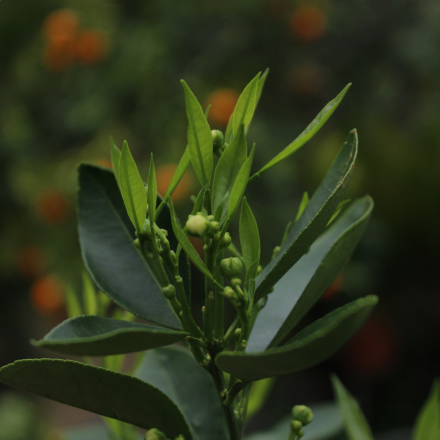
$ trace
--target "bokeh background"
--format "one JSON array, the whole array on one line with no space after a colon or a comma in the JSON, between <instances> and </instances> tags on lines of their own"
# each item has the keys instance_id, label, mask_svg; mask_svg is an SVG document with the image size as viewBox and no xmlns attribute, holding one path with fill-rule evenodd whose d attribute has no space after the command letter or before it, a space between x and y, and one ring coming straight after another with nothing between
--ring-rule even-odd
<instances>
[{"instance_id":1,"label":"bokeh background","mask_svg":"<svg viewBox=\"0 0 440 440\"><path fill-rule=\"evenodd\" d=\"M377 203L369 229L349 266L313 311L314 318L356 297L374 292L381 298L380 304L361 332L333 359L309 371L277 379L264 412L249 422L248 431L269 427L294 405L332 399L328 373L334 370L360 401L376 434L411 426L435 376L440 374L440 294L439 290L440 207L440 3L435 0L254 0L250 1L150 0L1 0L0 11L0 366L21 358L45 355L30 346L29 338L38 338L64 318L66 285L80 291L82 265L76 227L76 166L81 160L109 166L109 134L120 147L126 138L146 179L150 152L154 152L160 188L163 192L186 145L186 117L180 79L185 79L204 106L212 104L209 122L213 128L224 130L240 91L258 71L271 68L249 136L250 142L256 142L255 171L283 149L348 82L354 83L341 105L318 135L301 150L252 184L248 196L260 226L265 263L280 240L286 223L294 217L303 191L313 193L351 128L358 128L361 151L349 189L351 199L369 193ZM45 421L41 436L47 439L52 429L75 423L77 416L63 416L62 408L38 415L29 396L14 394L0 387L0 420L11 420L11 414L20 414L33 431L16 440L37 438L36 419ZM198 192L198 182L190 172L174 196L181 218L188 214L190 196Z\"/></svg>"}]
</instances>

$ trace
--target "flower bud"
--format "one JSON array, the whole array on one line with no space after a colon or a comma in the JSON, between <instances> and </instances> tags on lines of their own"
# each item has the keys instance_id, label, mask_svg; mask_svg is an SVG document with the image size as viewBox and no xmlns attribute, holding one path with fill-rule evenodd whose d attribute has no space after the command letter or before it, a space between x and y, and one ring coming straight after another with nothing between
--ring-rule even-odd
<instances>
[{"instance_id":1,"label":"flower bud","mask_svg":"<svg viewBox=\"0 0 440 440\"><path fill-rule=\"evenodd\" d=\"M228 287L225 287L223 291L223 295L230 300L234 302L239 303L239 299L236 293L231 287L227 286Z\"/></svg>"},{"instance_id":2,"label":"flower bud","mask_svg":"<svg viewBox=\"0 0 440 440\"><path fill-rule=\"evenodd\" d=\"M221 268L221 274L226 278L230 279L239 276L243 269L243 264L239 258L235 257L231 257L229 258L223 259L220 264Z\"/></svg>"},{"instance_id":3,"label":"flower bud","mask_svg":"<svg viewBox=\"0 0 440 440\"><path fill-rule=\"evenodd\" d=\"M311 409L306 406L302 405L296 405L292 410L292 415L294 420L297 420L301 422L303 426L305 426L312 422L314 416L311 410Z\"/></svg>"},{"instance_id":4,"label":"flower bud","mask_svg":"<svg viewBox=\"0 0 440 440\"><path fill-rule=\"evenodd\" d=\"M257 269L257 275L259 275L263 270L263 268L260 264Z\"/></svg>"},{"instance_id":5,"label":"flower bud","mask_svg":"<svg viewBox=\"0 0 440 440\"><path fill-rule=\"evenodd\" d=\"M272 258L272 259L275 258L275 257L278 253L280 249L280 246L276 246L273 251Z\"/></svg>"},{"instance_id":6,"label":"flower bud","mask_svg":"<svg viewBox=\"0 0 440 440\"><path fill-rule=\"evenodd\" d=\"M185 228L189 235L197 237L204 237L206 233L211 229L211 223L202 215L198 214L196 215L190 215L185 227Z\"/></svg>"},{"instance_id":7,"label":"flower bud","mask_svg":"<svg viewBox=\"0 0 440 440\"><path fill-rule=\"evenodd\" d=\"M225 248L229 246L232 242L231 236L230 236L229 232L226 232L220 244L221 249L222 248Z\"/></svg>"},{"instance_id":8,"label":"flower bud","mask_svg":"<svg viewBox=\"0 0 440 440\"><path fill-rule=\"evenodd\" d=\"M152 234L151 231L151 225L149 219L145 219L145 221L144 221L141 233L144 236L150 238Z\"/></svg>"},{"instance_id":9,"label":"flower bud","mask_svg":"<svg viewBox=\"0 0 440 440\"><path fill-rule=\"evenodd\" d=\"M145 440L167 440L166 435L157 429L155 428L147 431L146 435Z\"/></svg>"},{"instance_id":10,"label":"flower bud","mask_svg":"<svg viewBox=\"0 0 440 440\"><path fill-rule=\"evenodd\" d=\"M170 299L174 298L176 295L176 291L175 287L171 284L162 289L162 292L165 297L165 298Z\"/></svg>"},{"instance_id":11,"label":"flower bud","mask_svg":"<svg viewBox=\"0 0 440 440\"><path fill-rule=\"evenodd\" d=\"M302 428L302 423L300 421L296 420L292 420L290 425L292 432L294 432L296 435Z\"/></svg>"},{"instance_id":12,"label":"flower bud","mask_svg":"<svg viewBox=\"0 0 440 440\"><path fill-rule=\"evenodd\" d=\"M174 439L176 440L185 440L185 437L183 435L179 435L179 436Z\"/></svg>"},{"instance_id":13,"label":"flower bud","mask_svg":"<svg viewBox=\"0 0 440 440\"><path fill-rule=\"evenodd\" d=\"M138 249L140 249L140 244L139 239L136 238L133 242L134 246Z\"/></svg>"},{"instance_id":14,"label":"flower bud","mask_svg":"<svg viewBox=\"0 0 440 440\"><path fill-rule=\"evenodd\" d=\"M211 130L213 141L213 146L214 150L216 149L220 149L224 143L224 136L222 132L218 130Z\"/></svg>"}]
</instances>

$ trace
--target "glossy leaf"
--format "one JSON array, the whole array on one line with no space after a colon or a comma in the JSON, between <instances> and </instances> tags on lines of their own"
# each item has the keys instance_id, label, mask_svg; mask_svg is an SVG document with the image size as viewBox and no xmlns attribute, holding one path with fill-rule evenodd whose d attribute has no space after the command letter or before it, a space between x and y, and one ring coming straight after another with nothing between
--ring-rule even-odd
<instances>
[{"instance_id":1,"label":"glossy leaf","mask_svg":"<svg viewBox=\"0 0 440 440\"><path fill-rule=\"evenodd\" d=\"M376 296L371 295L357 300L337 309L313 323L301 331L284 346L277 348L272 348L262 352L254 353L232 352L223 352L216 356L216 364L224 371L246 382L296 372L313 366L329 358L347 342L362 325L371 312L378 300Z\"/></svg>"},{"instance_id":2,"label":"glossy leaf","mask_svg":"<svg viewBox=\"0 0 440 440\"><path fill-rule=\"evenodd\" d=\"M440 379L437 379L432 387L431 394L418 415L415 425L412 440L436 440L440 439Z\"/></svg>"},{"instance_id":3,"label":"glossy leaf","mask_svg":"<svg viewBox=\"0 0 440 440\"><path fill-rule=\"evenodd\" d=\"M81 165L79 169L79 185L78 206L79 236L84 261L97 286L115 302L132 313L145 319L168 327L180 329L181 324L168 302L163 296L161 288L151 268L141 254L134 246L135 232L128 216L112 170L91 165ZM162 214L169 219L169 212L167 208Z\"/></svg>"},{"instance_id":4,"label":"glossy leaf","mask_svg":"<svg viewBox=\"0 0 440 440\"><path fill-rule=\"evenodd\" d=\"M188 145L194 169L202 185L210 182L213 168L213 143L211 130L200 105L197 99L183 79L181 82L184 89L185 95L186 110L189 123L188 130Z\"/></svg>"},{"instance_id":5,"label":"glossy leaf","mask_svg":"<svg viewBox=\"0 0 440 440\"><path fill-rule=\"evenodd\" d=\"M310 405L312 411L314 415L314 419L312 423L303 428L305 433L304 440L333 440L335 436L342 432L343 427L341 417L335 403L321 403L314 405ZM269 430L264 432L259 432L245 437L245 440L288 440L291 431L290 429L291 415L282 420Z\"/></svg>"},{"instance_id":6,"label":"glossy leaf","mask_svg":"<svg viewBox=\"0 0 440 440\"><path fill-rule=\"evenodd\" d=\"M257 281L256 300L261 299L307 251L316 239L325 229L327 224L342 198L350 179L357 153L357 134L354 129L349 135L347 140L330 169L304 210L301 216L293 226L280 250L259 275Z\"/></svg>"},{"instance_id":7,"label":"glossy leaf","mask_svg":"<svg viewBox=\"0 0 440 440\"><path fill-rule=\"evenodd\" d=\"M25 360L17 361L0 369L0 381L13 387L62 403L137 426L146 430L156 428L165 433L167 437L174 438L180 435L184 435L185 439L192 439L188 426L182 414L176 405L162 392L153 386L133 377L73 361L66 360L42 359L40 360Z\"/></svg>"},{"instance_id":8,"label":"glossy leaf","mask_svg":"<svg viewBox=\"0 0 440 440\"><path fill-rule=\"evenodd\" d=\"M182 331L177 331L155 326L96 316L80 316L65 321L60 324L39 341L33 341L34 345L52 350L61 353L82 356L106 356L143 351L172 344L185 339L188 334Z\"/></svg>"},{"instance_id":9,"label":"glossy leaf","mask_svg":"<svg viewBox=\"0 0 440 440\"><path fill-rule=\"evenodd\" d=\"M307 206L309 202L309 198L307 190L303 195L295 220L295 223L299 219Z\"/></svg>"},{"instance_id":10,"label":"glossy leaf","mask_svg":"<svg viewBox=\"0 0 440 440\"><path fill-rule=\"evenodd\" d=\"M117 146L116 146L112 137L110 137L111 151L111 159L112 165L116 180L118 181L118 186L119 184L119 165L121 154L121 152Z\"/></svg>"},{"instance_id":11,"label":"glossy leaf","mask_svg":"<svg viewBox=\"0 0 440 440\"><path fill-rule=\"evenodd\" d=\"M246 198L243 198L242 206L239 224L240 243L247 273L246 274L246 280L255 279L260 259L260 242L258 226L249 204L247 202Z\"/></svg>"},{"instance_id":12,"label":"glossy leaf","mask_svg":"<svg viewBox=\"0 0 440 440\"><path fill-rule=\"evenodd\" d=\"M331 227L314 242L310 249L284 276L275 286L274 292L270 294L266 305L257 316L247 347L247 352L261 351L279 344L298 323L328 289L346 265L366 228L373 208L373 200L368 196L355 201Z\"/></svg>"},{"instance_id":13,"label":"glossy leaf","mask_svg":"<svg viewBox=\"0 0 440 440\"><path fill-rule=\"evenodd\" d=\"M358 404L351 394L346 389L335 375L332 375L331 378L338 407L344 423L346 433L349 440L374 440L371 430ZM422 440L429 440L427 437Z\"/></svg>"},{"instance_id":14,"label":"glossy leaf","mask_svg":"<svg viewBox=\"0 0 440 440\"><path fill-rule=\"evenodd\" d=\"M227 440L229 437L225 419L219 397L212 378L207 371L197 364L189 350L177 347L167 347L149 351L145 356L142 363L138 369L136 375L140 379L149 383L161 390L180 408L190 427L195 440Z\"/></svg>"},{"instance_id":15,"label":"glossy leaf","mask_svg":"<svg viewBox=\"0 0 440 440\"><path fill-rule=\"evenodd\" d=\"M287 158L295 152L310 140L321 128L334 112L344 97L351 84L348 84L333 100L328 103L302 133L290 144L266 165L256 173L256 177L260 175Z\"/></svg>"},{"instance_id":16,"label":"glossy leaf","mask_svg":"<svg viewBox=\"0 0 440 440\"><path fill-rule=\"evenodd\" d=\"M151 158L149 170L148 181L147 194L147 198L149 213L149 219L155 219L156 210L157 192L157 185L155 169L154 163L153 154L151 154Z\"/></svg>"},{"instance_id":17,"label":"glossy leaf","mask_svg":"<svg viewBox=\"0 0 440 440\"><path fill-rule=\"evenodd\" d=\"M343 207L351 202L351 199L350 199L340 202L337 208L332 216L329 221L327 225L328 226L337 218L341 211Z\"/></svg>"},{"instance_id":18,"label":"glossy leaf","mask_svg":"<svg viewBox=\"0 0 440 440\"><path fill-rule=\"evenodd\" d=\"M85 314L90 315L98 315L98 305L97 294L95 288L91 279L89 275L85 270L82 274L83 290L83 298Z\"/></svg>"},{"instance_id":19,"label":"glossy leaf","mask_svg":"<svg viewBox=\"0 0 440 440\"><path fill-rule=\"evenodd\" d=\"M242 166L238 174L232 189L229 201L228 208L228 218L232 219L241 201L247 186L248 179L250 172L253 160L255 149L255 145L252 149L250 154Z\"/></svg>"},{"instance_id":20,"label":"glossy leaf","mask_svg":"<svg viewBox=\"0 0 440 440\"><path fill-rule=\"evenodd\" d=\"M146 217L147 203L147 197L144 185L136 165L131 155L127 142L124 142L119 165L119 183L121 192L126 208L128 215L136 230L140 232Z\"/></svg>"},{"instance_id":21,"label":"glossy leaf","mask_svg":"<svg viewBox=\"0 0 440 440\"><path fill-rule=\"evenodd\" d=\"M223 200L226 193L231 194L234 184L242 166L245 162L247 157L247 145L243 125L241 125L237 134L224 151L221 156L216 167L213 183L212 202L212 209L215 213ZM221 214L219 222L222 222L225 218L227 214L227 203Z\"/></svg>"},{"instance_id":22,"label":"glossy leaf","mask_svg":"<svg viewBox=\"0 0 440 440\"><path fill-rule=\"evenodd\" d=\"M165 200L169 196L171 196L180 182L184 175L191 161L191 154L188 146L187 146L182 157L181 158L177 167L174 173L165 195L164 198Z\"/></svg>"}]
</instances>

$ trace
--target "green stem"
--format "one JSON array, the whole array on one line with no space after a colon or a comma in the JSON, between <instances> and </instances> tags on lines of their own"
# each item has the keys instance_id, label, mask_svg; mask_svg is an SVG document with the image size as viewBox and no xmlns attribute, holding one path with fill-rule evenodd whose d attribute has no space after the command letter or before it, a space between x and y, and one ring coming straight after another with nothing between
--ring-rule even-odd
<instances>
[{"instance_id":1,"label":"green stem","mask_svg":"<svg viewBox=\"0 0 440 440\"><path fill-rule=\"evenodd\" d=\"M239 322L240 322L239 319L238 315L237 315L234 320L230 327L225 335L223 343L223 347L227 347L233 336Z\"/></svg>"},{"instance_id":2,"label":"green stem","mask_svg":"<svg viewBox=\"0 0 440 440\"><path fill-rule=\"evenodd\" d=\"M219 293L221 292L216 292L215 299L215 315L214 334L214 338L218 340L218 341L222 341L224 334L224 297ZM214 276L218 283L222 285L224 284L224 281L220 271L220 263L224 256L224 252L223 250L219 252L216 260L215 271Z\"/></svg>"},{"instance_id":3,"label":"green stem","mask_svg":"<svg viewBox=\"0 0 440 440\"><path fill-rule=\"evenodd\" d=\"M204 323L204 330L205 338L209 341L213 341L213 331L214 309L214 285L213 281L209 277L205 277L205 300ZM207 238L205 248L205 263L209 271L209 272L213 273L215 258L214 250L213 246L209 244Z\"/></svg>"},{"instance_id":4,"label":"green stem","mask_svg":"<svg viewBox=\"0 0 440 440\"><path fill-rule=\"evenodd\" d=\"M246 384L240 381L236 381L228 393L226 398L224 401L224 405L227 406L231 406L233 403L235 399L241 391L245 388Z\"/></svg>"}]
</instances>

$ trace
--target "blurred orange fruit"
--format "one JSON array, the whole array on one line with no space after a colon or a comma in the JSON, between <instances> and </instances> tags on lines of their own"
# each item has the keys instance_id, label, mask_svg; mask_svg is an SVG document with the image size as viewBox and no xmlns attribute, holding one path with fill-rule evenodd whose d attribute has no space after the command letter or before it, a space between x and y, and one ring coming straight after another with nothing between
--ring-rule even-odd
<instances>
[{"instance_id":1,"label":"blurred orange fruit","mask_svg":"<svg viewBox=\"0 0 440 440\"><path fill-rule=\"evenodd\" d=\"M36 211L41 220L50 225L61 223L67 218L71 210L70 208L70 204L65 194L57 190L46 190L38 196L36 203Z\"/></svg>"},{"instance_id":2,"label":"blurred orange fruit","mask_svg":"<svg viewBox=\"0 0 440 440\"><path fill-rule=\"evenodd\" d=\"M167 164L161 166L156 169L157 189L158 193L164 196L170 183L172 178L177 167L177 164ZM193 178L186 172L176 188L171 197L173 201L179 201L189 196L194 186Z\"/></svg>"},{"instance_id":3,"label":"blurred orange fruit","mask_svg":"<svg viewBox=\"0 0 440 440\"><path fill-rule=\"evenodd\" d=\"M299 40L306 42L311 42L320 38L327 30L327 17L324 11L320 7L309 5L302 5L295 9L291 17L290 22L292 31Z\"/></svg>"},{"instance_id":4,"label":"blurred orange fruit","mask_svg":"<svg viewBox=\"0 0 440 440\"><path fill-rule=\"evenodd\" d=\"M340 293L340 289L342 284L342 276L339 276L331 285L321 298L320 300L322 301L326 301L331 299L335 297Z\"/></svg>"},{"instance_id":5,"label":"blurred orange fruit","mask_svg":"<svg viewBox=\"0 0 440 440\"><path fill-rule=\"evenodd\" d=\"M86 64L93 64L98 62L102 60L106 53L107 47L106 40L104 35L101 31L97 30L87 30L89 31L84 31L79 34L76 40L76 57L79 62Z\"/></svg>"},{"instance_id":6,"label":"blurred orange fruit","mask_svg":"<svg viewBox=\"0 0 440 440\"><path fill-rule=\"evenodd\" d=\"M239 93L232 89L218 89L209 96L207 100L207 104L211 104L208 119L214 123L225 126L228 124L229 119L235 108L235 106L239 97Z\"/></svg>"},{"instance_id":7,"label":"blurred orange fruit","mask_svg":"<svg viewBox=\"0 0 440 440\"><path fill-rule=\"evenodd\" d=\"M38 275L42 273L45 269L47 265L46 258L43 252L38 248L34 246L29 246L22 249L19 253L17 259L17 263L18 271L24 276L28 278L33 278Z\"/></svg>"},{"instance_id":8,"label":"blurred orange fruit","mask_svg":"<svg viewBox=\"0 0 440 440\"><path fill-rule=\"evenodd\" d=\"M64 305L64 285L54 276L50 275L46 275L36 279L31 287L30 294L30 299L32 304L35 309L42 314L49 315L62 310Z\"/></svg>"},{"instance_id":9,"label":"blurred orange fruit","mask_svg":"<svg viewBox=\"0 0 440 440\"><path fill-rule=\"evenodd\" d=\"M113 167L112 162L108 159L102 158L104 159L99 159L95 161L95 163L101 166L110 168L112 169Z\"/></svg>"},{"instance_id":10,"label":"blurred orange fruit","mask_svg":"<svg viewBox=\"0 0 440 440\"><path fill-rule=\"evenodd\" d=\"M62 71L69 67L74 61L75 57L74 46L74 40L70 41L66 40L63 44L59 44L59 42L55 44L49 43L49 45L47 46L43 56L45 65L48 69L53 71L58 72Z\"/></svg>"},{"instance_id":11,"label":"blurred orange fruit","mask_svg":"<svg viewBox=\"0 0 440 440\"><path fill-rule=\"evenodd\" d=\"M51 13L45 20L43 27L43 32L48 39L51 40L64 39L76 34L79 27L79 19L77 15L74 11L67 9L61 9Z\"/></svg>"}]
</instances>

